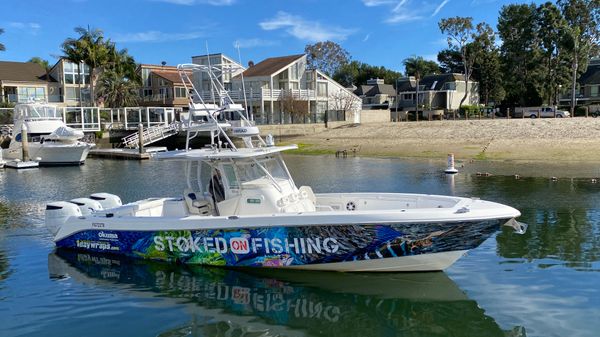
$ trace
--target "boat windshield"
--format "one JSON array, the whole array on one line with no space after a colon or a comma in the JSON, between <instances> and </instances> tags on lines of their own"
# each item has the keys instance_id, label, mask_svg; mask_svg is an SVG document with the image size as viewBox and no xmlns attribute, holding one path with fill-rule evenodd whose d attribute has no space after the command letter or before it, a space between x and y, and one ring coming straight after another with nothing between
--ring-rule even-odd
<instances>
[{"instance_id":1,"label":"boat windshield","mask_svg":"<svg viewBox=\"0 0 600 337\"><path fill-rule=\"evenodd\" d=\"M62 118L62 114L55 106L49 105L29 104L24 105L17 105L15 108L15 118L33 118L46 119L53 118Z\"/></svg>"},{"instance_id":2,"label":"boat windshield","mask_svg":"<svg viewBox=\"0 0 600 337\"><path fill-rule=\"evenodd\" d=\"M279 160L274 157L266 157L261 159L249 161L243 161L236 163L239 179L241 183L248 182L265 177L267 175L266 171L275 179L289 180L289 177L286 170L282 166Z\"/></svg>"}]
</instances>

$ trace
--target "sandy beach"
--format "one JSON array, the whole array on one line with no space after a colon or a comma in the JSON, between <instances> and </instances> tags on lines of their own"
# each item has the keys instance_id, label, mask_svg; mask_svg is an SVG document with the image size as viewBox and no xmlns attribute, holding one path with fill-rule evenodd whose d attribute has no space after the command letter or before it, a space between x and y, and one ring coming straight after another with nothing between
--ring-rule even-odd
<instances>
[{"instance_id":1,"label":"sandy beach","mask_svg":"<svg viewBox=\"0 0 600 337\"><path fill-rule=\"evenodd\" d=\"M457 161L473 170L489 170L500 169L503 174L513 174L530 166L531 175L547 175L554 174L567 177L600 177L600 118L578 118L558 119L508 119L456 121L432 121L353 125L331 128L319 133L285 139L285 143L298 143L301 148L297 153L317 154L356 149L356 155L361 156L419 158L444 161L448 153L454 153ZM540 167L548 168L547 172L539 172Z\"/></svg>"}]
</instances>

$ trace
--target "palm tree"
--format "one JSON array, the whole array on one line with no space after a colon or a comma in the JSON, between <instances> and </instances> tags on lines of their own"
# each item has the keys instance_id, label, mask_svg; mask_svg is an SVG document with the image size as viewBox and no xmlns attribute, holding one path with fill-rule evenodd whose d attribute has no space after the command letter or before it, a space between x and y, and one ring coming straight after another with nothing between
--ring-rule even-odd
<instances>
[{"instance_id":1,"label":"palm tree","mask_svg":"<svg viewBox=\"0 0 600 337\"><path fill-rule=\"evenodd\" d=\"M431 67L430 61L426 61L423 57L419 56L413 56L404 60L403 62L407 76L414 76L416 81L416 97L415 101L416 111L416 119L418 122L419 110L419 82L421 78L431 73L430 67Z\"/></svg>"},{"instance_id":2,"label":"palm tree","mask_svg":"<svg viewBox=\"0 0 600 337\"><path fill-rule=\"evenodd\" d=\"M0 51L5 51L5 47L1 42L0 45ZM4 33L4 29L0 28L0 35Z\"/></svg>"},{"instance_id":3,"label":"palm tree","mask_svg":"<svg viewBox=\"0 0 600 337\"><path fill-rule=\"evenodd\" d=\"M35 63L41 66L42 66L47 72L50 68L48 60L46 60L36 56L37 57L33 57L29 60L26 62Z\"/></svg>"},{"instance_id":4,"label":"palm tree","mask_svg":"<svg viewBox=\"0 0 600 337\"><path fill-rule=\"evenodd\" d=\"M102 73L98 81L98 90L97 95L103 99L105 106L112 108L117 108L131 106L135 106L138 101L138 84L131 80L112 70L104 70Z\"/></svg>"},{"instance_id":5,"label":"palm tree","mask_svg":"<svg viewBox=\"0 0 600 337\"><path fill-rule=\"evenodd\" d=\"M69 38L63 43L63 50L68 60L71 55L77 56L71 61L75 62L79 58L78 69L79 71L79 63L84 62L90 69L90 92L93 106L96 106L96 100L94 87L96 81L97 71L109 61L109 49L110 41L105 41L102 30L89 28L75 27L75 32L81 36L77 39Z\"/></svg>"},{"instance_id":6,"label":"palm tree","mask_svg":"<svg viewBox=\"0 0 600 337\"><path fill-rule=\"evenodd\" d=\"M77 65L77 71L79 75L78 86L80 98L79 105L82 106L81 83L81 64L84 59L84 49L83 45L79 39L67 38L63 43L61 47L64 55L63 58Z\"/></svg>"}]
</instances>

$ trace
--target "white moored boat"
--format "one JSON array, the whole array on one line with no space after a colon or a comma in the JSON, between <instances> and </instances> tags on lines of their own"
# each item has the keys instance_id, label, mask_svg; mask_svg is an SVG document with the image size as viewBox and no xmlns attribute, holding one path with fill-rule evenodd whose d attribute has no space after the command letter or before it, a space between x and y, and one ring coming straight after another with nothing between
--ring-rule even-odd
<instances>
[{"instance_id":1,"label":"white moored boat","mask_svg":"<svg viewBox=\"0 0 600 337\"><path fill-rule=\"evenodd\" d=\"M4 150L4 159L22 159L21 131L24 125L28 131L28 137L29 157L38 158L41 165L79 165L84 163L90 150L95 145L79 140L84 137L83 132L66 126L56 106L47 104L30 102L16 105L14 109L14 131L15 135L8 148Z\"/></svg>"},{"instance_id":2,"label":"white moored boat","mask_svg":"<svg viewBox=\"0 0 600 337\"><path fill-rule=\"evenodd\" d=\"M193 264L245 267L278 267L320 270L349 271L428 271L445 269L470 249L475 248L499 229L502 224L510 224L518 233L526 230L523 225L514 220L521 212L511 207L474 198L400 193L331 193L315 194L309 186L297 187L280 153L297 146L275 146L261 138L243 111L239 111L241 124L231 130L243 139L244 148L237 148L223 129L231 124L219 124L215 118L217 113L238 108L227 95L220 97L219 110L208 112L208 121L198 125L188 125L188 139L198 130L211 132L212 146L201 149L157 153L157 159L186 162L187 187L182 196L146 199L124 205L118 196L100 193L66 202L49 202L46 211L46 224L53 234L56 246L94 252L105 252L143 258ZM205 71L215 77L210 68L198 65L183 65L179 68ZM191 102L191 111L199 103Z\"/></svg>"}]
</instances>

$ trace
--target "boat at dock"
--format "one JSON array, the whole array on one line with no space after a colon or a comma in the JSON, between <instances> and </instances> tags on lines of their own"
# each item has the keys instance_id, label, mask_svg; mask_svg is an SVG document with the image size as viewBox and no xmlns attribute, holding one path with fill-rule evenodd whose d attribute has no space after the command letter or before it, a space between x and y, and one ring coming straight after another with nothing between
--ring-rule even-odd
<instances>
[{"instance_id":1,"label":"boat at dock","mask_svg":"<svg viewBox=\"0 0 600 337\"><path fill-rule=\"evenodd\" d=\"M281 154L285 150L295 149L297 145L275 146L271 136L263 139L241 105L235 103L219 85L218 76L209 65L179 65L180 75L195 94L190 99L190 114L205 117L187 125L188 141L201 133L210 133L211 144L203 148L155 153L154 160L184 161L186 186L181 196L150 198L123 205L119 196L97 192L89 197L48 203L46 209L46 225L52 233L57 247L181 263L238 267L257 267L359 272L425 271L444 270L469 250L477 247L505 224L522 234L527 227L514 220L521 213L512 207L475 198L403 193L314 193L310 186L296 186ZM215 106L204 103L188 77L189 70L204 72L209 75L219 96ZM220 120L216 117L223 114L231 116L234 111L238 116L229 122Z\"/></svg>"},{"instance_id":2,"label":"boat at dock","mask_svg":"<svg viewBox=\"0 0 600 337\"><path fill-rule=\"evenodd\" d=\"M44 103L30 102L29 103L17 104L14 109L14 130L16 134L10 143L8 149L3 150L4 158L8 160L13 159L22 159L22 130L24 126L28 132L28 147L29 157L35 159L42 165L80 165L84 163L91 148L96 145L81 140L84 136L84 132L69 127L65 124L56 106Z\"/></svg>"}]
</instances>

